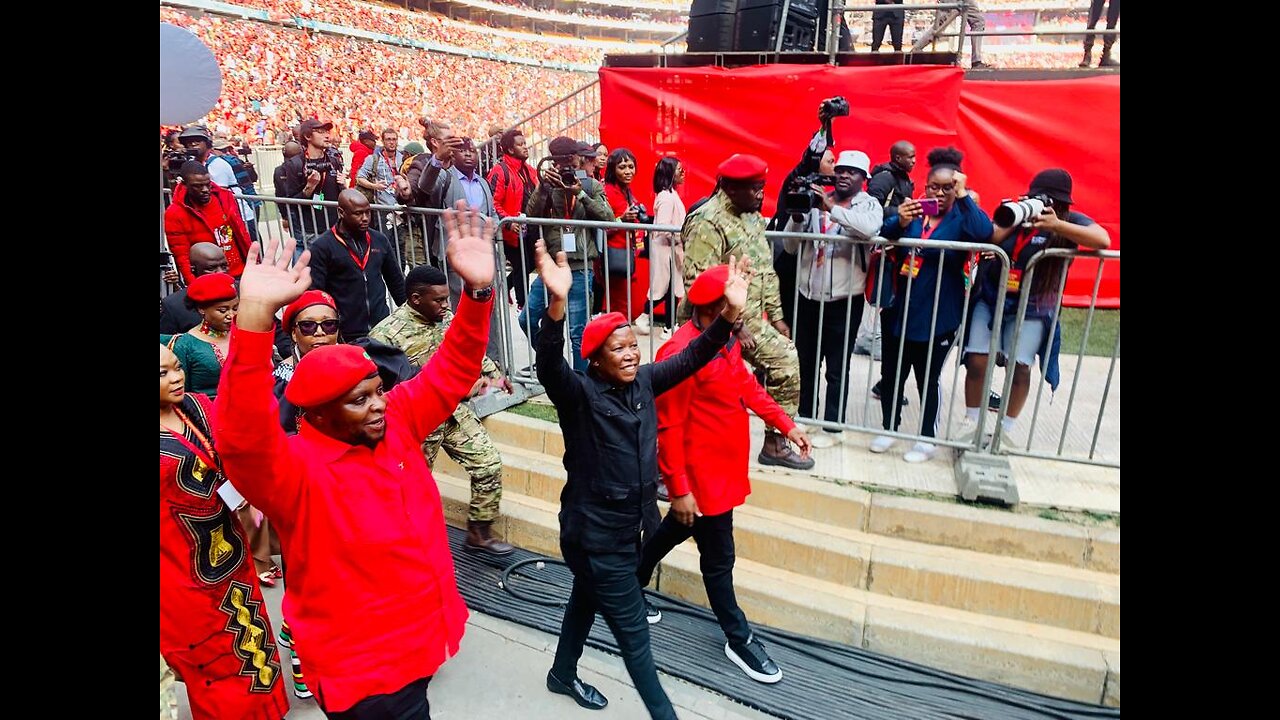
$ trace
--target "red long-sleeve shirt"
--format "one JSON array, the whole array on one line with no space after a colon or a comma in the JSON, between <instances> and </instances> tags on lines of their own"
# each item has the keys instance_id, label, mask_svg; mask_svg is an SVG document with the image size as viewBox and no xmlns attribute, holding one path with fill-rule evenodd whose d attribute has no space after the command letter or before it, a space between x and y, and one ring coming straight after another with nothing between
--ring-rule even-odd
<instances>
[{"instance_id":1,"label":"red long-sleeve shirt","mask_svg":"<svg viewBox=\"0 0 1280 720\"><path fill-rule=\"evenodd\" d=\"M306 666L307 682L327 711L343 711L367 696L394 692L415 680L432 674L458 650L468 613L456 585L439 492L421 451L421 442L452 413L479 375L489 324L489 305L464 298L440 349L418 376L387 393L386 436L374 449L349 445L319 432L304 420L298 435L287 437L279 425L270 358L273 335L233 328L229 355L219 389L217 443L226 470L248 501L269 516L279 533L290 571L283 610Z\"/></svg>"},{"instance_id":2,"label":"red long-sleeve shirt","mask_svg":"<svg viewBox=\"0 0 1280 720\"><path fill-rule=\"evenodd\" d=\"M795 427L795 423L759 384L743 363L740 343L734 338L715 358L691 377L657 398L659 470L671 496L675 497L692 492L700 513L711 516L722 514L744 503L750 492L748 469L750 446L748 407L769 425L786 434ZM658 351L655 362L679 352L702 332L691 321L683 325Z\"/></svg>"}]
</instances>

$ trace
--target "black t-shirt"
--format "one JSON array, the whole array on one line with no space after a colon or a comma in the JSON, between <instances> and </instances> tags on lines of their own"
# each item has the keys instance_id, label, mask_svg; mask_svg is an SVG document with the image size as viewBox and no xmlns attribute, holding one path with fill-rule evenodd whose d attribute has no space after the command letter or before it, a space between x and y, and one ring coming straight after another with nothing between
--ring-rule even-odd
<instances>
[{"instance_id":1,"label":"black t-shirt","mask_svg":"<svg viewBox=\"0 0 1280 720\"><path fill-rule=\"evenodd\" d=\"M999 245L1009 255L1011 262L1011 275L1024 276L1028 264L1035 255L1048 248L1077 249L1077 243L1060 236L1042 234L1032 229L1019 228L1017 232L1012 233ZM1051 276L1055 280L1059 278L1058 267L1064 270L1070 263L1069 259L1055 260L1050 259L1036 263L1034 284L1041 289L1028 303L1032 309L1051 310L1056 306L1058 283L1035 279ZM994 306L998 292L1000 264L997 260L983 262L980 275L982 279L981 298ZM1070 210L1064 218L1066 222L1080 226L1090 226L1096 224L1091 218L1081 212ZM1006 309L1015 309L1019 294L1026 286L1021 277L1017 277L1018 291L1011 289L1006 294Z\"/></svg>"}]
</instances>

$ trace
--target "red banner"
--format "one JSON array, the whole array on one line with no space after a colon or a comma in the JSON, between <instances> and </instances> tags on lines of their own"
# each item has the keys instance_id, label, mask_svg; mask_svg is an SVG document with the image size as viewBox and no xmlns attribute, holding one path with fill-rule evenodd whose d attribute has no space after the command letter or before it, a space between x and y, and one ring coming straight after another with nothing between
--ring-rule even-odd
<instances>
[{"instance_id":1,"label":"red banner","mask_svg":"<svg viewBox=\"0 0 1280 720\"><path fill-rule=\"evenodd\" d=\"M1064 167L1073 174L1075 208L1103 224L1112 236L1112 249L1119 249L1119 76L1059 81L969 82L961 69L939 66L853 67L773 65L742 68L601 68L601 138L611 150L625 146L637 156L639 171L631 189L641 201L652 208L652 170L660 157L676 154L686 168L687 182L680 192L688 205L712 191L718 164L734 152L748 152L764 158L770 165L764 212L771 216L784 177L800 159L805 146L818 127L817 110L822 99L842 94L850 103L852 114L834 121L835 150L863 149L875 164L887 161L890 144L905 138L916 145L919 160L912 177L921 189L927 172L926 153L933 147L954 144L966 154L965 171L988 213L1004 198L1023 194L1032 175L1045 167ZM1067 305L1086 305L1097 273L1097 261L1076 261L1068 278ZM1119 307L1119 262L1108 262L1099 292L1099 307Z\"/></svg>"}]
</instances>

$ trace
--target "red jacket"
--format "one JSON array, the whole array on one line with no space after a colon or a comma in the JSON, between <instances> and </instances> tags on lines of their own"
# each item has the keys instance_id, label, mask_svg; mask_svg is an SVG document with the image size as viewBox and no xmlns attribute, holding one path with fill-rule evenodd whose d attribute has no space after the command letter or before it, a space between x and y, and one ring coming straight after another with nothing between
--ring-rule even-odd
<instances>
[{"instance_id":1,"label":"red jacket","mask_svg":"<svg viewBox=\"0 0 1280 720\"><path fill-rule=\"evenodd\" d=\"M164 213L164 229L168 244L178 269L188 285L194 280L189 258L191 245L201 242L210 242L218 245L226 253L230 275L238 278L243 271L251 240L244 222L241 217L234 193L211 182L212 196L209 203L202 208L188 203L186 187L180 182L174 190L173 201Z\"/></svg>"},{"instance_id":2,"label":"red jacket","mask_svg":"<svg viewBox=\"0 0 1280 720\"><path fill-rule=\"evenodd\" d=\"M439 491L421 451L421 442L451 415L479 375L488 332L490 305L464 298L438 352L414 379L397 385L387 394L386 436L374 449L349 445L322 434L304 420L297 435L287 437L281 427L273 386L271 351L274 334L233 329L229 355L215 404L221 420L214 433L225 468L247 500L270 518L281 539L290 575L283 611L306 665L307 684L327 711L343 711L370 695L392 693L413 681L431 675L458 650L469 613L457 589Z\"/></svg>"},{"instance_id":3,"label":"red jacket","mask_svg":"<svg viewBox=\"0 0 1280 720\"><path fill-rule=\"evenodd\" d=\"M500 162L491 169L487 181L492 189L495 209L499 218L518 216L524 211L526 181L522 174L527 176L529 183L528 194L531 196L538 183L536 172L529 163L504 154ZM516 247L519 243L519 233L512 225L503 225L503 240L506 245Z\"/></svg>"},{"instance_id":4,"label":"red jacket","mask_svg":"<svg viewBox=\"0 0 1280 720\"><path fill-rule=\"evenodd\" d=\"M364 161L374 152L364 144L358 140L352 142L349 148L353 154L351 166L349 169L349 188L356 188L357 174Z\"/></svg>"},{"instance_id":5,"label":"red jacket","mask_svg":"<svg viewBox=\"0 0 1280 720\"><path fill-rule=\"evenodd\" d=\"M671 496L675 497L692 492L700 513L711 516L722 514L742 504L751 492L747 473L750 451L748 407L767 423L785 434L795 428L795 423L759 384L743 363L740 344L735 337L715 358L691 377L657 398L659 470ZM692 322L686 322L657 352L655 363L682 351L702 331Z\"/></svg>"}]
</instances>

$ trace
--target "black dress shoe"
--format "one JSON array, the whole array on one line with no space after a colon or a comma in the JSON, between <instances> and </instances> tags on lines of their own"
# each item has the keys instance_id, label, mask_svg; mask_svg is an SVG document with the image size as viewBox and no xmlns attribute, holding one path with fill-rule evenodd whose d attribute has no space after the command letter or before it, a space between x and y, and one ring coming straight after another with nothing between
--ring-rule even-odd
<instances>
[{"instance_id":1,"label":"black dress shoe","mask_svg":"<svg viewBox=\"0 0 1280 720\"><path fill-rule=\"evenodd\" d=\"M569 696L579 705L584 708L596 710L605 708L608 703L607 699L594 687L576 678L569 684L564 683L554 676L553 672L549 672L546 681L547 689L552 692Z\"/></svg>"}]
</instances>

